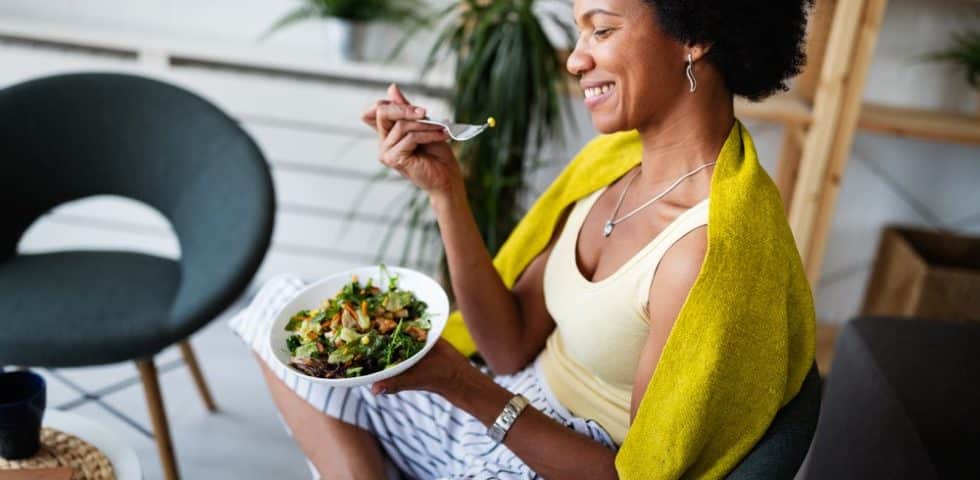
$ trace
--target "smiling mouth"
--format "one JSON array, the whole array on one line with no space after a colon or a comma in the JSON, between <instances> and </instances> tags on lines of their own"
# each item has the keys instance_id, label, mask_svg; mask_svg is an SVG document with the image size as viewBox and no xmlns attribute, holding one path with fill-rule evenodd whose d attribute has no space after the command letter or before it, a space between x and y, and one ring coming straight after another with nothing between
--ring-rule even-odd
<instances>
[{"instance_id":1,"label":"smiling mouth","mask_svg":"<svg viewBox=\"0 0 980 480\"><path fill-rule=\"evenodd\" d=\"M600 86L588 88L584 89L585 98L589 99L603 95L609 92L615 88L615 83L609 83Z\"/></svg>"},{"instance_id":2,"label":"smiling mouth","mask_svg":"<svg viewBox=\"0 0 980 480\"><path fill-rule=\"evenodd\" d=\"M597 97L606 93L616 88L616 83L607 83L607 84L585 89L585 98Z\"/></svg>"},{"instance_id":3,"label":"smiling mouth","mask_svg":"<svg viewBox=\"0 0 980 480\"><path fill-rule=\"evenodd\" d=\"M616 88L615 83L609 83L583 89L584 90L584 103L587 108L591 110L595 108L610 97Z\"/></svg>"}]
</instances>

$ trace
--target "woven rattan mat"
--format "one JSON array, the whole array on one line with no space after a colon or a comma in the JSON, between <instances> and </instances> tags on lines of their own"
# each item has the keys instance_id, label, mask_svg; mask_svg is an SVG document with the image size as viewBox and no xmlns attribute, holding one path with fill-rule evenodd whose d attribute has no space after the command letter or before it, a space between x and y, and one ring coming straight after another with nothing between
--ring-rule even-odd
<instances>
[{"instance_id":1,"label":"woven rattan mat","mask_svg":"<svg viewBox=\"0 0 980 480\"><path fill-rule=\"evenodd\" d=\"M41 434L41 449L32 457L19 460L6 460L0 457L0 470L44 468L53 467L70 467L75 470L71 480L112 480L116 478L108 458L100 451L90 444L70 434L43 426Z\"/></svg>"}]
</instances>

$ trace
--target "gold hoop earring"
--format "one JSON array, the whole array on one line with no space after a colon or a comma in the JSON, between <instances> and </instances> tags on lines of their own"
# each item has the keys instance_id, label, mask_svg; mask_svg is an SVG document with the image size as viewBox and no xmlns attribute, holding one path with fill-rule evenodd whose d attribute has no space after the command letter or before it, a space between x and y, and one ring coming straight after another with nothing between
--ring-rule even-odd
<instances>
[{"instance_id":1,"label":"gold hoop earring","mask_svg":"<svg viewBox=\"0 0 980 480\"><path fill-rule=\"evenodd\" d=\"M686 75L690 85L690 92L695 92L697 88L697 81L694 75L693 66L693 58L691 53L687 53L687 60Z\"/></svg>"}]
</instances>

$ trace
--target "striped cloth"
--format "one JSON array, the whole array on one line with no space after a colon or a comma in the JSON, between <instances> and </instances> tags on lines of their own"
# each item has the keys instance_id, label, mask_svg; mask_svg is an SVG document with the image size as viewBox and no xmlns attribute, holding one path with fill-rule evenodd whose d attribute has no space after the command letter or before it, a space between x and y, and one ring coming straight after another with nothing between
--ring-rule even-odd
<instances>
[{"instance_id":1,"label":"striped cloth","mask_svg":"<svg viewBox=\"0 0 980 480\"><path fill-rule=\"evenodd\" d=\"M504 445L493 442L486 434L486 427L476 419L439 396L428 392L414 391L375 396L370 393L369 387L337 388L305 380L273 359L268 334L276 312L306 286L303 281L293 275L282 275L269 280L260 290L249 306L230 319L231 327L295 393L325 414L369 431L377 438L387 457L403 475L421 479L534 479L540 477ZM534 407L560 423L595 440L610 449L617 448L609 434L595 421L575 417L554 398L535 363L517 374L495 377L495 382L512 392L523 394Z\"/></svg>"}]
</instances>

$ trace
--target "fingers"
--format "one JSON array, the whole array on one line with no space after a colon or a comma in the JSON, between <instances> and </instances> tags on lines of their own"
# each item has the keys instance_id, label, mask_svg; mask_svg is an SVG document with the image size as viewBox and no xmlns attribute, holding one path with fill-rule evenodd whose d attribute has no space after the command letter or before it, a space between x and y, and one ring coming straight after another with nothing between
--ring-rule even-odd
<instances>
[{"instance_id":1,"label":"fingers","mask_svg":"<svg viewBox=\"0 0 980 480\"><path fill-rule=\"evenodd\" d=\"M450 342L441 337L436 341L433 350L439 353L461 355Z\"/></svg>"},{"instance_id":2,"label":"fingers","mask_svg":"<svg viewBox=\"0 0 980 480\"><path fill-rule=\"evenodd\" d=\"M363 123L372 128L377 130L377 112L380 107L394 103L394 104L412 106L396 84L392 83L387 90L387 98L376 101L370 108L363 113L361 119Z\"/></svg>"},{"instance_id":3,"label":"fingers","mask_svg":"<svg viewBox=\"0 0 980 480\"><path fill-rule=\"evenodd\" d=\"M382 138L386 137L397 121L402 120L418 120L424 118L426 115L425 109L408 105L402 105L388 102L390 103L379 105L376 111L375 117L375 126L376 130Z\"/></svg>"},{"instance_id":4,"label":"fingers","mask_svg":"<svg viewBox=\"0 0 980 480\"><path fill-rule=\"evenodd\" d=\"M392 394L405 390L413 389L417 389L417 379L414 374L414 365L413 367L397 375L374 383L371 387L371 391L373 395Z\"/></svg>"},{"instance_id":5,"label":"fingers","mask_svg":"<svg viewBox=\"0 0 980 480\"><path fill-rule=\"evenodd\" d=\"M440 126L423 123L407 120L398 120L393 126L386 137L381 140L381 151L383 152L391 148L400 141L408 132L423 131L440 131L445 130Z\"/></svg>"},{"instance_id":6,"label":"fingers","mask_svg":"<svg viewBox=\"0 0 980 480\"><path fill-rule=\"evenodd\" d=\"M418 130L408 132L396 143L390 148L385 150L381 157L382 163L389 167L396 168L403 167L404 161L410 157L416 149L421 145L437 142L444 141L448 138L448 134L443 130Z\"/></svg>"},{"instance_id":7,"label":"fingers","mask_svg":"<svg viewBox=\"0 0 980 480\"><path fill-rule=\"evenodd\" d=\"M396 382L392 381L392 379L388 379L373 383L371 389L372 395L391 394L395 393L400 390L396 386Z\"/></svg>"},{"instance_id":8,"label":"fingers","mask_svg":"<svg viewBox=\"0 0 980 480\"><path fill-rule=\"evenodd\" d=\"M371 388L371 392L375 395L395 393L408 390L423 390L436 392L459 388L460 377L467 375L482 375L452 345L443 339L439 339L432 350L416 364L401 374L374 383Z\"/></svg>"},{"instance_id":9,"label":"fingers","mask_svg":"<svg viewBox=\"0 0 980 480\"><path fill-rule=\"evenodd\" d=\"M389 100L382 99L375 102L368 110L363 113L361 118L362 122L373 129L376 127L376 113L378 108L384 105L391 103Z\"/></svg>"},{"instance_id":10,"label":"fingers","mask_svg":"<svg viewBox=\"0 0 980 480\"><path fill-rule=\"evenodd\" d=\"M398 86L394 83L389 85L387 92L389 100L395 103L406 105L410 105L410 103L407 99L403 94Z\"/></svg>"}]
</instances>

